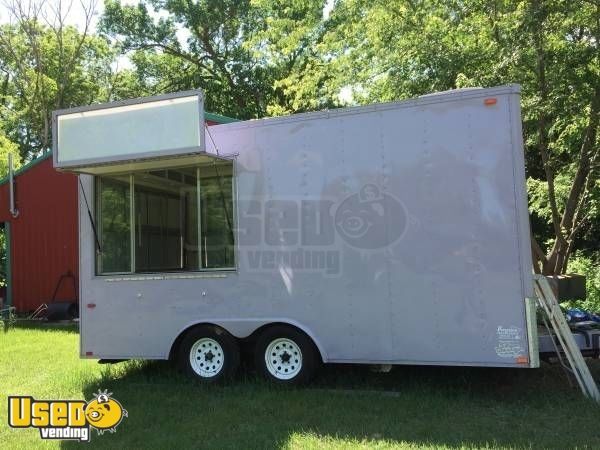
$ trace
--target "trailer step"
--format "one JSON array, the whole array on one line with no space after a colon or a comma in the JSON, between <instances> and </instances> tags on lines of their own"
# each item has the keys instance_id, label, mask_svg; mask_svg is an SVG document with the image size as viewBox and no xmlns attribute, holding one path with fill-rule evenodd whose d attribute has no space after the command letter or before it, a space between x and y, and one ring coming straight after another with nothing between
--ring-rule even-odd
<instances>
[{"instance_id":1,"label":"trailer step","mask_svg":"<svg viewBox=\"0 0 600 450\"><path fill-rule=\"evenodd\" d=\"M597 385L593 378L563 314L557 299L553 291L547 278L542 275L534 275L534 285L538 302L547 316L558 339L572 371L584 395L600 403L600 393Z\"/></svg>"}]
</instances>

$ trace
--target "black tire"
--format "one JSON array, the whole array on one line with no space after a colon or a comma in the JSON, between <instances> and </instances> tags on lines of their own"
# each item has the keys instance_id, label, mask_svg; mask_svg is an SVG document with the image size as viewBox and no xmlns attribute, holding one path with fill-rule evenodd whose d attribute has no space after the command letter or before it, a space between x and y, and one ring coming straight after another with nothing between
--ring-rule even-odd
<instances>
[{"instance_id":1,"label":"black tire","mask_svg":"<svg viewBox=\"0 0 600 450\"><path fill-rule=\"evenodd\" d=\"M255 349L255 363L257 371L267 380L284 385L302 385L308 383L314 376L321 362L320 354L312 340L304 333L290 326L277 325L265 329L258 337ZM266 358L268 351L269 362Z\"/></svg>"},{"instance_id":2,"label":"black tire","mask_svg":"<svg viewBox=\"0 0 600 450\"><path fill-rule=\"evenodd\" d=\"M178 366L188 375L205 383L216 383L232 378L239 366L240 358L239 346L236 339L225 330L219 327L208 325L200 325L187 332L181 343L178 354ZM194 363L192 363L192 352L194 356Z\"/></svg>"}]
</instances>

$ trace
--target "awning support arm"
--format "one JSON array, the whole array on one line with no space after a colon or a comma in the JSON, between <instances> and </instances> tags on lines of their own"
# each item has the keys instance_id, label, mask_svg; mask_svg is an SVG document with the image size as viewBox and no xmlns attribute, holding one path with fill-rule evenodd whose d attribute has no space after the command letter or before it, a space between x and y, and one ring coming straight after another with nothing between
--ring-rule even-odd
<instances>
[{"instance_id":1,"label":"awning support arm","mask_svg":"<svg viewBox=\"0 0 600 450\"><path fill-rule=\"evenodd\" d=\"M101 247L94 219L90 209L86 194L80 177L78 175L78 179L86 206L88 215L92 228L98 252L102 252Z\"/></svg>"}]
</instances>

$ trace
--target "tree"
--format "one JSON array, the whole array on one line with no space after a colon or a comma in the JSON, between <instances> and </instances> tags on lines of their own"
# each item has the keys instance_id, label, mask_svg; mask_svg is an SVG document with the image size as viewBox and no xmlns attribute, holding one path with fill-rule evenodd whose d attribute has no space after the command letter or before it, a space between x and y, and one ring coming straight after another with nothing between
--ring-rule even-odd
<instances>
[{"instance_id":1,"label":"tree","mask_svg":"<svg viewBox=\"0 0 600 450\"><path fill-rule=\"evenodd\" d=\"M100 22L100 30L118 42L124 52L132 53L131 60L135 64L140 83L151 93L158 93L167 90L201 88L207 93L206 104L207 109L242 118L256 117L262 115L271 92L272 79L261 61L257 60L244 45L256 28L256 16L249 0L229 0L225 1L209 0L198 1L186 0L143 0L136 6L124 6L117 0L106 0L105 12ZM184 43L178 37L178 30L184 30L187 36ZM156 18L152 11L161 11L161 18Z\"/></svg>"},{"instance_id":2,"label":"tree","mask_svg":"<svg viewBox=\"0 0 600 450\"><path fill-rule=\"evenodd\" d=\"M520 44L522 57L512 69L512 73L525 81L526 97L525 131L530 154L539 155L541 174L531 170L529 183L532 200L538 195L537 202L531 201L532 213L550 222L552 230L545 253L534 240L534 256L539 264L535 266L545 274L564 274L577 240L598 220L598 198L600 187L599 174L596 166L599 162L598 133L600 105L600 3L586 0L577 2L537 1L526 3L518 22L520 33L513 35L511 45ZM539 179L545 182L544 196L540 198ZM539 206L545 206L545 212Z\"/></svg>"},{"instance_id":3,"label":"tree","mask_svg":"<svg viewBox=\"0 0 600 450\"><path fill-rule=\"evenodd\" d=\"M0 132L0 178L6 177L8 173L8 155L13 154L13 168L16 169L21 166L21 159L19 153L19 149L17 145L9 140ZM4 227L0 227L0 287L6 286L6 266L7 262L6 260L7 256L6 245L6 235Z\"/></svg>"},{"instance_id":4,"label":"tree","mask_svg":"<svg viewBox=\"0 0 600 450\"><path fill-rule=\"evenodd\" d=\"M4 5L9 12L9 23L0 24L0 111L1 127L13 142L17 143L23 159L29 159L49 149L51 145L51 111L58 109L88 104L101 100L107 101L119 94L128 95L137 89L125 88L132 78L126 73L116 73L112 66L115 60L116 52L105 38L90 34L90 27L96 0L81 0L85 18L80 30L65 23L72 4L64 4L59 0L49 4L42 0L26 2L7 0Z\"/></svg>"},{"instance_id":5,"label":"tree","mask_svg":"<svg viewBox=\"0 0 600 450\"><path fill-rule=\"evenodd\" d=\"M141 83L149 92L156 93L183 89L202 88L206 93L206 106L209 110L240 118L262 117L266 114L282 114L332 106L336 104L335 97L326 92L325 80L332 75L321 68L322 62L319 56L320 39L325 31L323 15L324 0L231 0L227 1L205 0L141 0L137 6L124 6L117 0L108 0L105 4L105 13L101 21L101 30L121 45L124 52L130 54ZM304 80L313 77L309 83Z\"/></svg>"},{"instance_id":6,"label":"tree","mask_svg":"<svg viewBox=\"0 0 600 450\"><path fill-rule=\"evenodd\" d=\"M404 0L380 1L349 0L337 1L330 20L336 24L323 39L329 45L322 57L334 58L337 88L352 87L358 103L393 100L420 95L429 92L467 86L488 86L510 83L521 83L528 180L534 239L535 269L546 274L564 273L578 239L583 247L598 246L598 238L587 234L600 224L598 201L600 195L598 134L600 99L600 3L594 0L565 2L556 0L516 1L453 1L430 0L419 2Z\"/></svg>"},{"instance_id":7,"label":"tree","mask_svg":"<svg viewBox=\"0 0 600 450\"><path fill-rule=\"evenodd\" d=\"M252 4L258 18L257 29L245 44L246 48L251 49L257 59L263 61L273 78L272 95L266 109L267 115L280 115L328 108L341 105L336 92L331 90L329 80L334 80L339 76L335 72L335 66L327 56L328 48L324 39L327 35L332 23L322 15L325 4L324 0L253 0Z\"/></svg>"},{"instance_id":8,"label":"tree","mask_svg":"<svg viewBox=\"0 0 600 450\"><path fill-rule=\"evenodd\" d=\"M206 91L206 109L243 119L334 107L349 101L358 104L402 99L453 88L518 83L522 85L523 122L535 269L546 274L565 273L571 255L577 248L592 253L600 246L600 10L600 0L336 0L328 17L323 17L324 0L142 0L135 6L124 6L117 0L106 0L99 35L90 35L88 25L81 30L66 26L60 0L48 15L39 3L26 8L17 0L9 0L14 21L0 26L0 116L6 136L19 145L21 156L34 155L50 147L50 110L108 100L196 88ZM130 57L134 70L116 70L117 51Z\"/></svg>"},{"instance_id":9,"label":"tree","mask_svg":"<svg viewBox=\"0 0 600 450\"><path fill-rule=\"evenodd\" d=\"M11 154L13 155L13 168L18 169L22 163L21 158L19 152L19 147L14 143L10 141L7 137L0 133L0 178L6 177L8 173L8 155Z\"/></svg>"}]
</instances>

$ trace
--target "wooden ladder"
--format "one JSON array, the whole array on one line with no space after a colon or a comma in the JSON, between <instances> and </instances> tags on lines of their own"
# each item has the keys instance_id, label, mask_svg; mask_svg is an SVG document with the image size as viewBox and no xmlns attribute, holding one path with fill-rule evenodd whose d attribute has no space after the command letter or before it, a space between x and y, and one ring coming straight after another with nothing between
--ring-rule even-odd
<instances>
[{"instance_id":1,"label":"wooden ladder","mask_svg":"<svg viewBox=\"0 0 600 450\"><path fill-rule=\"evenodd\" d=\"M567 323L564 315L560 307L557 299L546 277L542 275L534 275L534 285L538 302L544 311L550 322L562 349L566 356L572 372L585 396L594 400L600 404L600 393L580 350Z\"/></svg>"}]
</instances>

